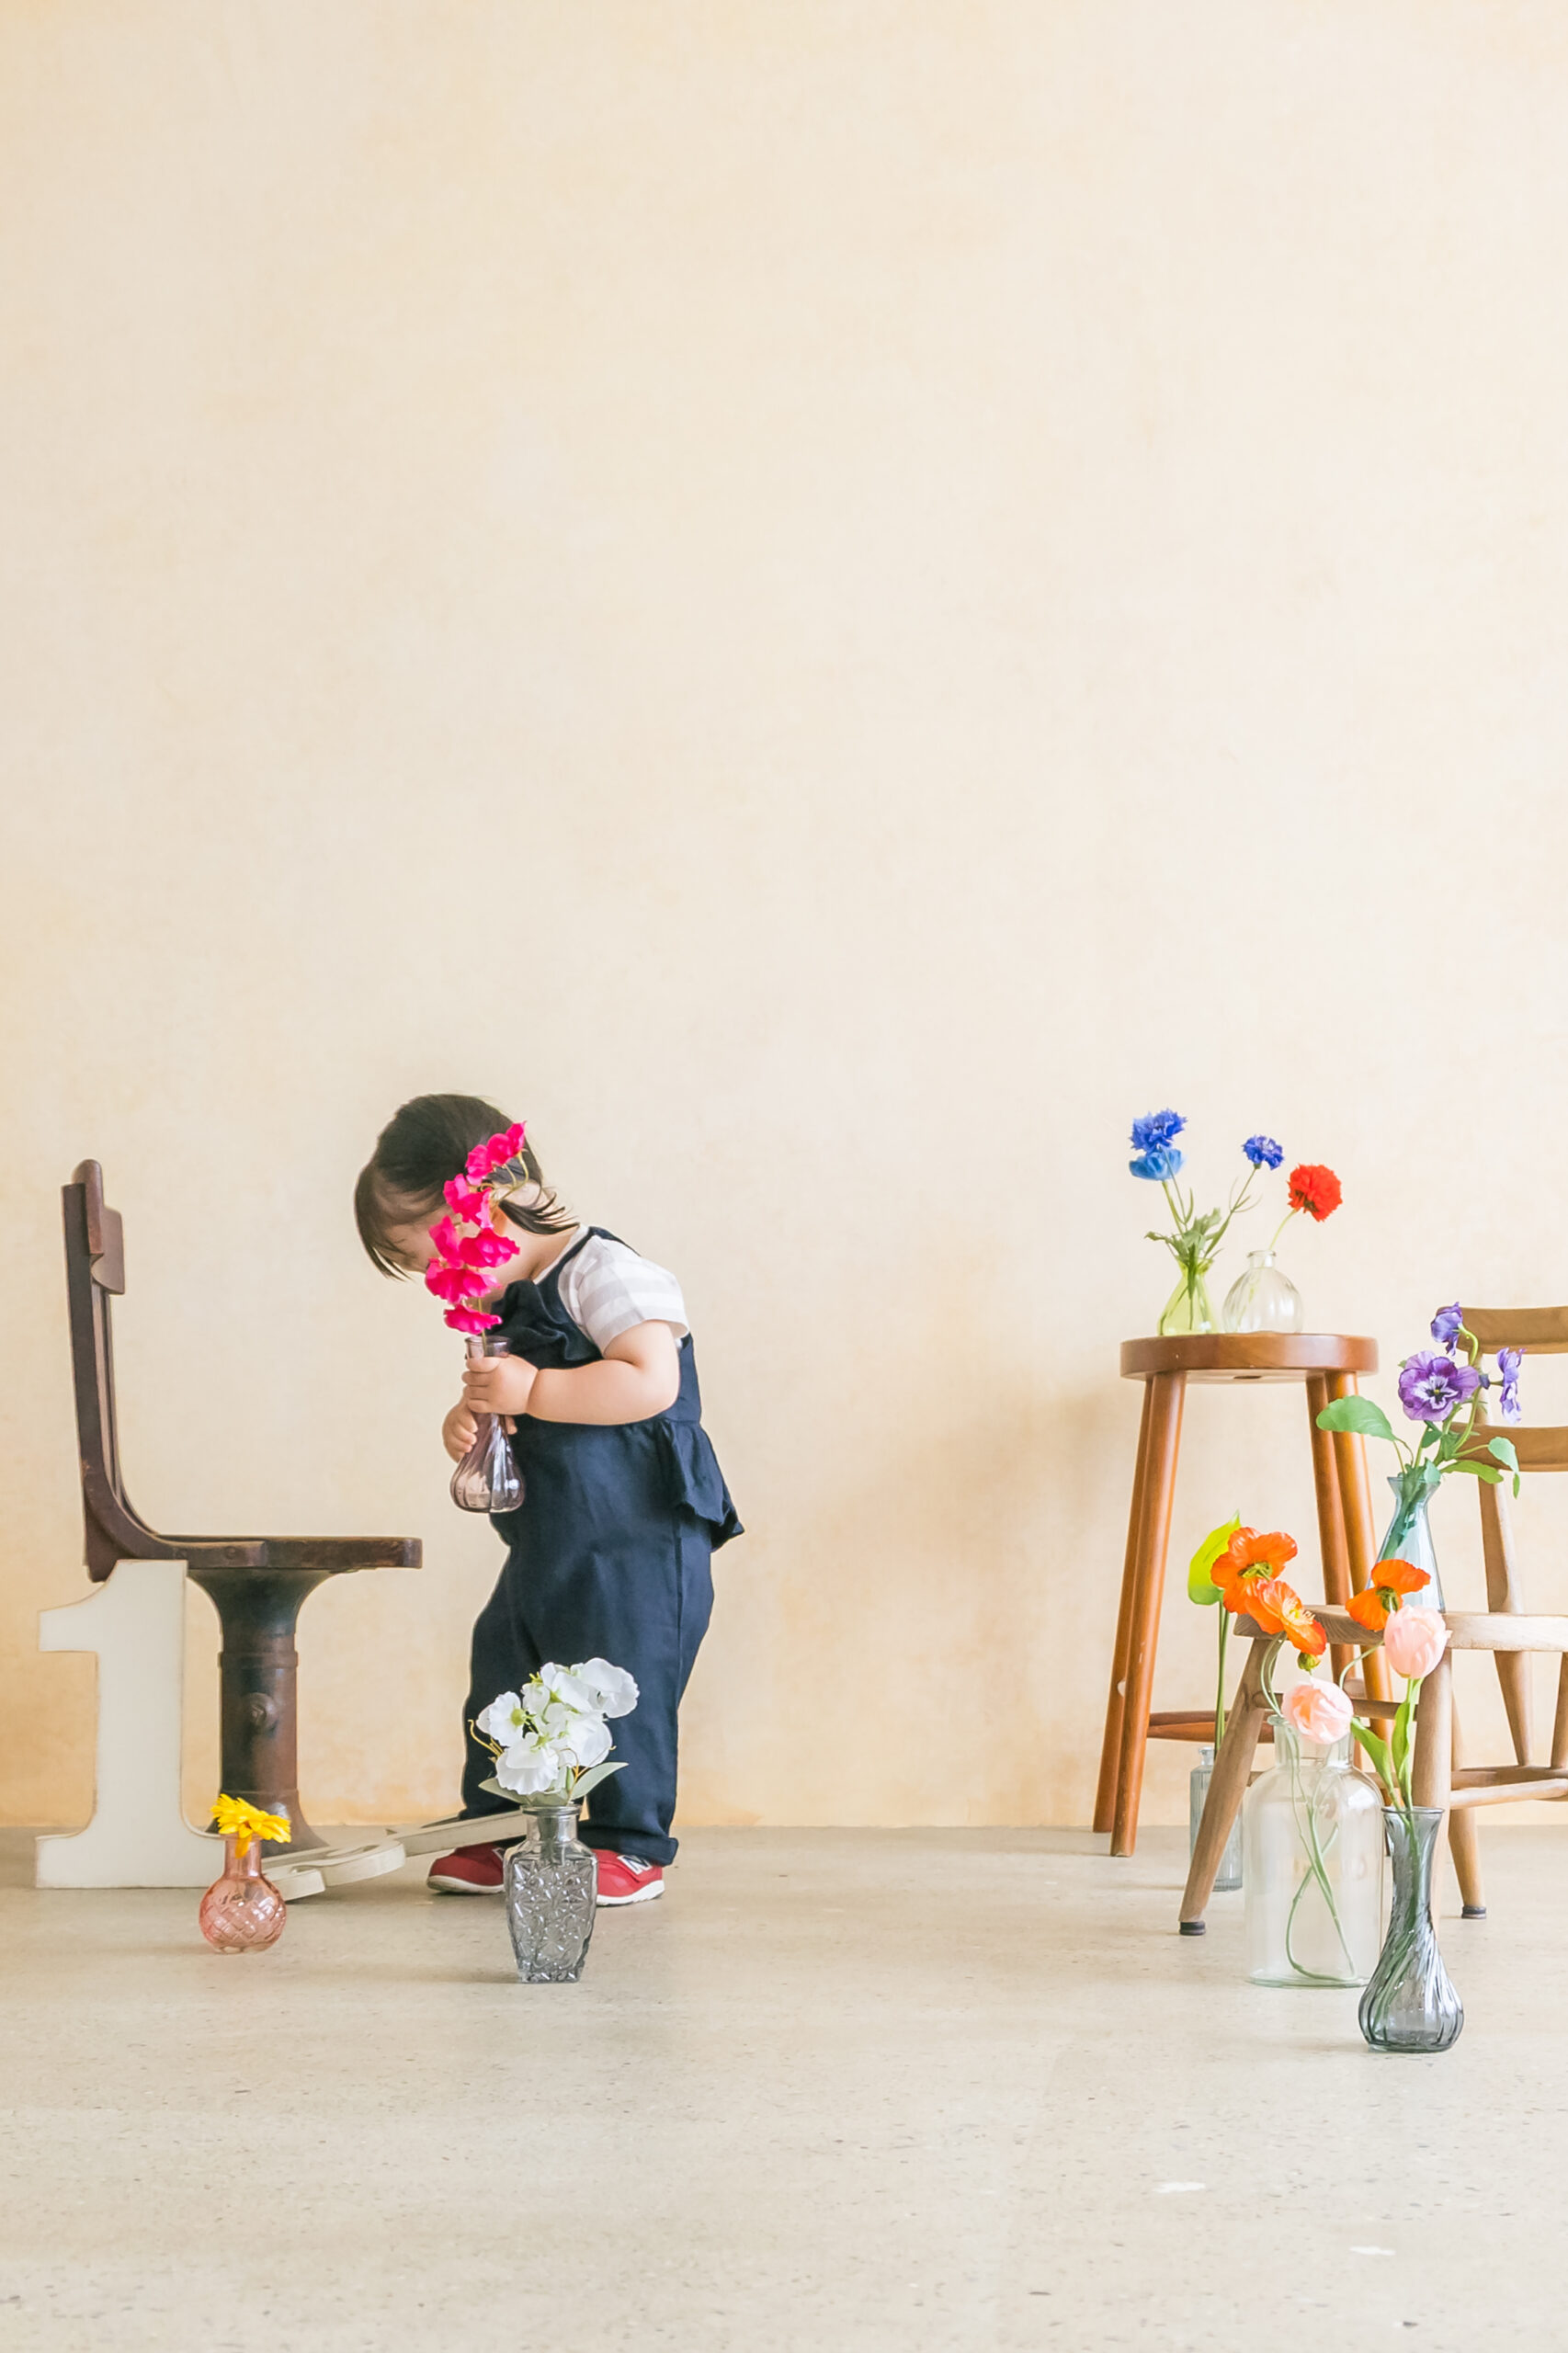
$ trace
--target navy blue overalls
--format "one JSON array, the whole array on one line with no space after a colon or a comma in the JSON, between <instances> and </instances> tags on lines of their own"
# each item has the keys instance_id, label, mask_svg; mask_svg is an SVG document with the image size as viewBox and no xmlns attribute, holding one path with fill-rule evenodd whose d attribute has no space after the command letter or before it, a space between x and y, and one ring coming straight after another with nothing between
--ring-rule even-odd
<instances>
[{"instance_id":1,"label":"navy blue overalls","mask_svg":"<svg viewBox=\"0 0 1568 2353\"><path fill-rule=\"evenodd\" d=\"M631 1671L641 1691L634 1711L611 1722L614 1758L627 1766L594 1789L582 1835L587 1844L667 1865L676 1851L669 1831L676 1797L677 1710L711 1610L710 1553L742 1529L701 1417L692 1337L680 1342L680 1390L673 1405L662 1414L631 1425L572 1425L520 1417L511 1444L526 1487L519 1509L493 1518L509 1551L495 1590L474 1627L465 1729L464 1815L504 1810L508 1802L481 1789L495 1763L467 1727L504 1690L517 1690L546 1661L569 1665L598 1655ZM494 1335L540 1369L571 1369L601 1360L601 1352L569 1315L560 1298L559 1275L592 1235L616 1238L590 1227L539 1281L515 1282L502 1295Z\"/></svg>"}]
</instances>

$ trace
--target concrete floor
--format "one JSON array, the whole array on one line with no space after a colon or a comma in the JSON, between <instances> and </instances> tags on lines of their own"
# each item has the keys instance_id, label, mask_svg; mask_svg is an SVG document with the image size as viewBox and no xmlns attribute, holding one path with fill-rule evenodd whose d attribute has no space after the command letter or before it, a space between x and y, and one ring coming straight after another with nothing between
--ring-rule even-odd
<instances>
[{"instance_id":1,"label":"concrete floor","mask_svg":"<svg viewBox=\"0 0 1568 2353\"><path fill-rule=\"evenodd\" d=\"M330 2353L681 2347L684 2353L926 2353L926 2348L1134 2347L1286 2353L1406 2344L1436 2352L1568 2347L1568 2304L1559 2256L1568 2164L1568 1843L1547 1827L1485 1834L1491 1918L1445 1924L1445 1946L1469 2016L1456 2050L1437 2060L1375 2059L1357 2036L1354 1995L1255 1990L1240 1982L1240 1898L1217 1898L1203 1942L1174 1935L1183 1842L1152 1831L1131 1863L1079 1833L691 1832L664 1902L600 1916L585 1979L574 1989L518 1986L494 1901L431 1901L410 1872L296 1906L277 1950L241 1961L206 1951L187 1893L37 1893L23 1834L0 1833L0 2351L298 2347Z\"/></svg>"}]
</instances>

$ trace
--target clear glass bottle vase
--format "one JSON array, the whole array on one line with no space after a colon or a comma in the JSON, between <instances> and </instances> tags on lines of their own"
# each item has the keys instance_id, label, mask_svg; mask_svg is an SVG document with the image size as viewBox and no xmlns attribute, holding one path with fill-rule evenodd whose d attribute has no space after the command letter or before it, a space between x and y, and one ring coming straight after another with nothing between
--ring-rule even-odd
<instances>
[{"instance_id":1,"label":"clear glass bottle vase","mask_svg":"<svg viewBox=\"0 0 1568 2353\"><path fill-rule=\"evenodd\" d=\"M1216 1752L1211 1745L1200 1748L1198 1762L1192 1768L1189 1779L1189 1857L1195 1849L1213 1771ZM1234 1892L1243 1886L1242 1818L1239 1811L1232 1825L1214 1879L1213 1892Z\"/></svg>"},{"instance_id":2,"label":"clear glass bottle vase","mask_svg":"<svg viewBox=\"0 0 1568 2353\"><path fill-rule=\"evenodd\" d=\"M1208 1266L1190 1267L1184 1267L1179 1280L1162 1311L1156 1329L1160 1337L1212 1332L1217 1325L1206 1282Z\"/></svg>"},{"instance_id":3,"label":"clear glass bottle vase","mask_svg":"<svg viewBox=\"0 0 1568 2353\"><path fill-rule=\"evenodd\" d=\"M1244 1879L1248 1974L1255 1983L1274 1985L1361 1985L1375 1968L1381 1939L1381 1888L1384 1845L1381 1795L1371 1780L1349 1765L1347 1739L1328 1747L1301 1740L1292 1726L1273 1719L1276 1762L1251 1788L1244 1804Z\"/></svg>"},{"instance_id":4,"label":"clear glass bottle vase","mask_svg":"<svg viewBox=\"0 0 1568 2353\"><path fill-rule=\"evenodd\" d=\"M1413 1466L1391 1477L1388 1483L1395 1500L1395 1510L1379 1550L1377 1560L1401 1559L1427 1573L1429 1584L1408 1597L1415 1606L1441 1610L1446 1607L1428 1521L1429 1502L1440 1484L1440 1473L1429 1464Z\"/></svg>"},{"instance_id":5,"label":"clear glass bottle vase","mask_svg":"<svg viewBox=\"0 0 1568 2353\"><path fill-rule=\"evenodd\" d=\"M597 1869L594 1855L576 1836L582 1810L580 1802L530 1804L526 1837L508 1850L503 1872L508 1926L520 1980L527 1983L571 1983L579 1980L596 1920Z\"/></svg>"},{"instance_id":6,"label":"clear glass bottle vase","mask_svg":"<svg viewBox=\"0 0 1568 2353\"><path fill-rule=\"evenodd\" d=\"M523 1499L524 1488L501 1417L486 1414L479 1414L474 1441L453 1472L449 1487L452 1499L461 1509L497 1514L517 1509ZM509 1343L493 1336L469 1335L466 1352L472 1360L484 1356L500 1357L509 1354Z\"/></svg>"},{"instance_id":7,"label":"clear glass bottle vase","mask_svg":"<svg viewBox=\"0 0 1568 2353\"><path fill-rule=\"evenodd\" d=\"M1436 1844L1444 1818L1441 1809L1385 1809L1384 1819L1393 1870L1393 1889L1387 1934L1378 1963L1358 2006L1358 2025L1372 2049L1406 2053L1432 2053L1446 2050L1457 2040L1464 2023L1463 2006L1444 1967L1432 1915L1432 1870Z\"/></svg>"},{"instance_id":8,"label":"clear glass bottle vase","mask_svg":"<svg viewBox=\"0 0 1568 2353\"><path fill-rule=\"evenodd\" d=\"M1248 1253L1244 1271L1227 1291L1222 1309L1223 1329L1229 1333L1273 1332L1294 1333L1303 1329L1303 1310L1301 1295L1292 1282L1278 1267L1272 1249Z\"/></svg>"}]
</instances>

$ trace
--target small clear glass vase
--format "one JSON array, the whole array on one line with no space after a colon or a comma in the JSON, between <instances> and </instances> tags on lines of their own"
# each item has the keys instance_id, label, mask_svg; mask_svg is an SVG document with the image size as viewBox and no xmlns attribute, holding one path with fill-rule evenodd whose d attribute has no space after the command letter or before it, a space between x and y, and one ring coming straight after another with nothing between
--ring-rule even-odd
<instances>
[{"instance_id":1,"label":"small clear glass vase","mask_svg":"<svg viewBox=\"0 0 1568 2353\"><path fill-rule=\"evenodd\" d=\"M1430 2054L1449 2049L1463 2029L1463 2006L1444 1967L1432 1915L1432 1872L1436 1844L1445 1816L1440 1809L1386 1810L1383 1816L1393 1870L1393 1889L1387 1934L1375 1971L1363 1994L1358 2013L1361 2032L1373 2050Z\"/></svg>"},{"instance_id":2,"label":"small clear glass vase","mask_svg":"<svg viewBox=\"0 0 1568 2353\"><path fill-rule=\"evenodd\" d=\"M1192 1768L1189 1780L1189 1857L1195 1849L1211 1779L1216 1752L1210 1745L1199 1749L1199 1761ZM1242 1819L1239 1810L1225 1844L1213 1883L1214 1892L1233 1892L1243 1886Z\"/></svg>"},{"instance_id":3,"label":"small clear glass vase","mask_svg":"<svg viewBox=\"0 0 1568 2353\"><path fill-rule=\"evenodd\" d=\"M1180 1279L1163 1309L1156 1327L1160 1336L1209 1333L1217 1328L1206 1280L1208 1266L1184 1268Z\"/></svg>"},{"instance_id":4,"label":"small clear glass vase","mask_svg":"<svg viewBox=\"0 0 1568 2353\"><path fill-rule=\"evenodd\" d=\"M1278 1268L1272 1249L1249 1253L1244 1271L1227 1291L1222 1309L1223 1329L1230 1333L1272 1332L1295 1333L1303 1329L1303 1310L1301 1296L1291 1280Z\"/></svg>"},{"instance_id":5,"label":"small clear glass vase","mask_svg":"<svg viewBox=\"0 0 1568 2353\"><path fill-rule=\"evenodd\" d=\"M1301 1740L1293 1728L1276 1717L1272 1722L1277 1762L1251 1787L1244 1805L1244 1875L1248 1974L1255 1983L1272 1985L1361 1985L1376 1965L1381 1937L1381 1889L1384 1847L1381 1796L1372 1781L1348 1764L1348 1740L1326 1747Z\"/></svg>"},{"instance_id":6,"label":"small clear glass vase","mask_svg":"<svg viewBox=\"0 0 1568 2353\"><path fill-rule=\"evenodd\" d=\"M523 1499L524 1488L501 1417L483 1413L477 1415L475 1441L454 1470L449 1487L451 1497L460 1507L473 1512L500 1513L517 1509ZM503 1357L510 1353L507 1341L491 1336L469 1335L466 1350L471 1359L485 1356Z\"/></svg>"},{"instance_id":7,"label":"small clear glass vase","mask_svg":"<svg viewBox=\"0 0 1568 2353\"><path fill-rule=\"evenodd\" d=\"M222 1953L239 1953L267 1949L282 1935L287 1919L286 1899L261 1870L261 1843L253 1836L240 1854L236 1836L225 1838L225 1866L222 1875L205 1892L199 1908L199 1926L206 1940Z\"/></svg>"},{"instance_id":8,"label":"small clear glass vase","mask_svg":"<svg viewBox=\"0 0 1568 2353\"><path fill-rule=\"evenodd\" d=\"M581 1802L558 1802L530 1806L526 1838L508 1850L503 1872L508 1926L520 1980L527 1983L568 1983L579 1980L596 1920L597 1871L594 1855L577 1837Z\"/></svg>"},{"instance_id":9,"label":"small clear glass vase","mask_svg":"<svg viewBox=\"0 0 1568 2353\"><path fill-rule=\"evenodd\" d=\"M1415 1465L1391 1477L1388 1483L1395 1499L1395 1510L1376 1556L1379 1560L1402 1559L1426 1572L1430 1582L1409 1598L1415 1606L1441 1610L1446 1608L1428 1520L1429 1502L1440 1484L1439 1472L1430 1465Z\"/></svg>"}]
</instances>

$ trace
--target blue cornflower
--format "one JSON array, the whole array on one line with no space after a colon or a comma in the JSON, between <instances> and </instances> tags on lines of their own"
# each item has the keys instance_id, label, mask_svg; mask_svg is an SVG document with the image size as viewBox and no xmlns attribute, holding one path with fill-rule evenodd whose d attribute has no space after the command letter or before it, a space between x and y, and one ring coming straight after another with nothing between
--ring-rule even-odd
<instances>
[{"instance_id":1,"label":"blue cornflower","mask_svg":"<svg viewBox=\"0 0 1568 2353\"><path fill-rule=\"evenodd\" d=\"M1185 1117L1167 1108L1155 1113L1136 1118L1132 1124L1131 1140L1135 1152L1142 1154L1169 1146L1187 1125Z\"/></svg>"},{"instance_id":2,"label":"blue cornflower","mask_svg":"<svg viewBox=\"0 0 1568 2353\"><path fill-rule=\"evenodd\" d=\"M1184 1155L1178 1148L1155 1143L1142 1151L1129 1164L1131 1171L1135 1176L1152 1181L1163 1181L1176 1176L1184 1164Z\"/></svg>"},{"instance_id":3,"label":"blue cornflower","mask_svg":"<svg viewBox=\"0 0 1568 2353\"><path fill-rule=\"evenodd\" d=\"M1278 1168L1284 1157L1282 1147L1272 1138L1260 1133L1248 1138L1242 1147L1245 1157L1256 1167Z\"/></svg>"},{"instance_id":4,"label":"blue cornflower","mask_svg":"<svg viewBox=\"0 0 1568 2353\"><path fill-rule=\"evenodd\" d=\"M1430 1326L1431 1336L1444 1348L1451 1350L1462 1326L1462 1310L1459 1302L1439 1310L1433 1319Z\"/></svg>"}]
</instances>

